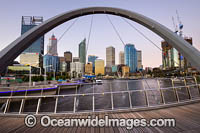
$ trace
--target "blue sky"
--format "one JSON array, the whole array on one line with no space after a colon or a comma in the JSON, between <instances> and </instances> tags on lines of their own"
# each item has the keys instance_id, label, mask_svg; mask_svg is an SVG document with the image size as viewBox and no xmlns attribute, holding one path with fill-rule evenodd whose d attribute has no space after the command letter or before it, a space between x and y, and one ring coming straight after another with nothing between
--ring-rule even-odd
<instances>
[{"instance_id":1,"label":"blue sky","mask_svg":"<svg viewBox=\"0 0 200 133\"><path fill-rule=\"evenodd\" d=\"M45 21L46 20L58 14L75 9L79 8L95 6L100 6L117 7L137 12L153 19L173 30L173 25L171 17L174 16L177 24L176 15L176 10L178 10L181 20L184 25L183 32L185 36L189 36L193 37L193 43L196 48L200 49L200 29L199 25L200 21L200 7L199 9L200 1L198 0L136 0L59 0L55 1L45 0L1 0L0 9L0 50L7 46L10 43L20 36L21 31L21 16L43 16ZM107 19L105 15L94 15L94 21L91 36L88 52L88 54L95 54L101 58L105 59L105 48L112 45L116 48L116 61L118 64L118 54L120 50L123 50L123 45L114 31L111 25ZM161 52L133 29L119 17L115 16L110 16L113 22L120 34L122 38L125 43L133 43L137 49L142 50L143 60L143 64L145 67L148 66L155 67L161 65ZM78 44L86 37L87 39L89 32L89 27L92 15L80 17L73 27L72 27L58 43L58 53L62 56L64 51L72 51L73 56L78 56ZM45 35L45 50L48 43L48 38L54 33L57 38L59 38L67 28L74 20L72 20L61 25L52 30ZM162 39L158 36L144 27L134 22L130 22L135 26L143 33L159 46Z\"/></svg>"}]
</instances>

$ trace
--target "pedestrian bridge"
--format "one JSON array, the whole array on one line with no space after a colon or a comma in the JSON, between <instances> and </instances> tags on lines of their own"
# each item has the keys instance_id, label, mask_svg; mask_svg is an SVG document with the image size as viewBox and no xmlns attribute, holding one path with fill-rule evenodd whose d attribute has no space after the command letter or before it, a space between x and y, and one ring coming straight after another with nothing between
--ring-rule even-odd
<instances>
[{"instance_id":1,"label":"pedestrian bridge","mask_svg":"<svg viewBox=\"0 0 200 133\"><path fill-rule=\"evenodd\" d=\"M106 7L91 7L89 8L84 8L71 11L60 14L47 20L41 24L33 28L18 38L6 47L0 52L0 73L1 73L5 70L8 65L12 64L13 60L14 60L27 48L36 40L43 35L52 29L63 23L68 21L72 19L87 15L94 14L109 14L118 16L129 19L142 25L161 37L162 38L179 51L191 64L194 67L198 70L200 70L200 52L196 48L192 46L181 37L176 34L172 31L163 25L147 17L132 11L130 11L118 8Z\"/></svg>"},{"instance_id":2,"label":"pedestrian bridge","mask_svg":"<svg viewBox=\"0 0 200 133\"><path fill-rule=\"evenodd\" d=\"M152 79L130 80L103 80L102 84L85 83L81 83L68 85L64 84L54 85L50 87L45 86L35 87L22 86L16 87L17 86L6 88L8 87L1 87L0 98L0 115L23 115L30 114L42 115L46 114L53 115L73 114L90 113L105 112L128 111L136 111L162 108L181 105L195 102L200 100L200 82L194 77L181 78L160 78Z\"/></svg>"}]
</instances>

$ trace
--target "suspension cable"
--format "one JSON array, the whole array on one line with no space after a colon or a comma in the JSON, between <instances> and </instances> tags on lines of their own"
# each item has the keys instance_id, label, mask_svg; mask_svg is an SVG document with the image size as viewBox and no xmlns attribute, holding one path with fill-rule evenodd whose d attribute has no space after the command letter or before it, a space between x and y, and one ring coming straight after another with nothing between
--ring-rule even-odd
<instances>
[{"instance_id":1,"label":"suspension cable","mask_svg":"<svg viewBox=\"0 0 200 133\"><path fill-rule=\"evenodd\" d=\"M129 22L124 18L120 17L127 23L140 34L152 44L161 51L163 50L158 46L157 45L156 43L155 43L145 35L139 30ZM175 61L174 62L174 63L178 65L180 64Z\"/></svg>"},{"instance_id":2,"label":"suspension cable","mask_svg":"<svg viewBox=\"0 0 200 133\"><path fill-rule=\"evenodd\" d=\"M162 51L162 49L158 46L150 39L139 30L129 22L124 18L121 18L127 23L140 34L146 39L150 42L156 47L160 50Z\"/></svg>"},{"instance_id":3,"label":"suspension cable","mask_svg":"<svg viewBox=\"0 0 200 133\"><path fill-rule=\"evenodd\" d=\"M73 25L77 22L78 18L74 20L72 24L68 27L60 37L58 40L59 42L63 37L70 29L71 29Z\"/></svg>"},{"instance_id":4,"label":"suspension cable","mask_svg":"<svg viewBox=\"0 0 200 133\"><path fill-rule=\"evenodd\" d=\"M125 45L125 44L120 35L116 28L112 22L108 15L106 15L106 16L113 28L119 38L123 45Z\"/></svg>"},{"instance_id":5,"label":"suspension cable","mask_svg":"<svg viewBox=\"0 0 200 133\"><path fill-rule=\"evenodd\" d=\"M91 33L93 24L93 14L92 16L90 26L90 28L88 38L86 52L86 56L87 58L87 54L90 40Z\"/></svg>"}]
</instances>

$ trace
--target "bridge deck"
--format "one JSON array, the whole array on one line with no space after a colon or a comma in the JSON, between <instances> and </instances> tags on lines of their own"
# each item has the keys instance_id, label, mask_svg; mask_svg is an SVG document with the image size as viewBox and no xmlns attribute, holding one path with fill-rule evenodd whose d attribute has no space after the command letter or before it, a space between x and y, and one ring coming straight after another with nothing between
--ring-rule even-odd
<instances>
[{"instance_id":1,"label":"bridge deck","mask_svg":"<svg viewBox=\"0 0 200 133\"><path fill-rule=\"evenodd\" d=\"M78 127L74 127L68 128L64 127L62 128L56 127L45 128L40 125L38 121L37 125L33 128L27 128L24 124L24 117L10 116L0 116L0 132L30 132L28 131L35 132L67 132L83 132L87 133L92 132L90 133L107 132L115 133L120 132L142 132L140 131L147 132L154 132L152 133L161 132L171 132L169 133L176 132L199 132L200 130L200 103L193 103L195 104L191 104L183 106L174 107L162 109L145 111L135 112L128 112L109 113L109 118L145 118L149 119L154 118L175 118L176 120L176 126L175 128L169 127L161 127L163 128L155 127L157 128L150 127L140 128L142 127L131 129L133 130L128 130L124 127L125 128L119 127L113 127L107 128L109 127L102 128L98 127L94 128L90 127L82 128ZM75 114L77 115L71 115L67 114L69 115L59 116L55 116L53 117L70 118L87 118L87 114L81 115ZM94 114L101 118L105 118L103 117L108 113L97 113L99 114Z\"/></svg>"}]
</instances>

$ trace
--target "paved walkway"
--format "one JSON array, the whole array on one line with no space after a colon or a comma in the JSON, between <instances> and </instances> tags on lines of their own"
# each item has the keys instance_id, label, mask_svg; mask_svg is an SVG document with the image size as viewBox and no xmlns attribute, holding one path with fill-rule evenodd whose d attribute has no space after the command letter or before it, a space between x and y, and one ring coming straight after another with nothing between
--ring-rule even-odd
<instances>
[{"instance_id":1,"label":"paved walkway","mask_svg":"<svg viewBox=\"0 0 200 133\"><path fill-rule=\"evenodd\" d=\"M4 133L7 132L30 132L28 133L35 132L67 132L71 133L75 132L92 133L98 133L103 132L101 133L107 132L111 133L128 132L142 132L151 133L149 132L155 133L159 132L160 133L164 132L169 133L177 132L186 133L199 133L200 129L200 103L195 103L193 104L192 104L181 106L162 109L146 111L134 112L122 113L124 112L116 113L109 113L109 118L144 118L148 119L155 118L175 118L176 120L176 127L171 128L167 127L155 127L157 128L150 127L140 128L142 127L131 129L133 130L128 130L124 127L125 128L117 127L113 127L107 128L109 127L102 128L98 127L94 128L90 127L83 128L79 127L73 127L69 128L63 127L62 128L58 127L45 128L41 126L38 121L38 123L34 128L27 128L24 124L24 117L10 116L0 116L0 132ZM88 115L84 114L85 115L76 114L78 115L73 115L57 116L58 119L58 117L65 118L87 118ZM96 115L100 117L100 118L104 118L104 116L108 114L106 113L97 113L99 114L95 114ZM39 122L39 119L40 116L38 116L38 120ZM91 114L93 116L94 114Z\"/></svg>"}]
</instances>

